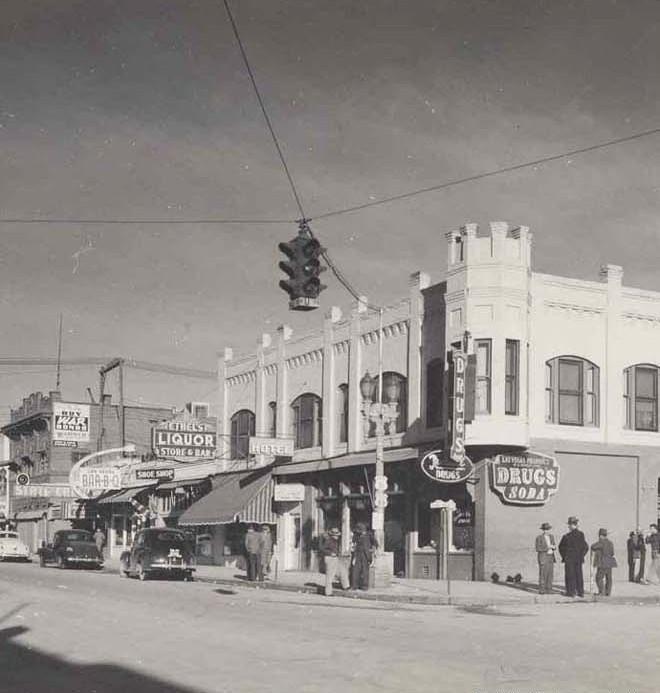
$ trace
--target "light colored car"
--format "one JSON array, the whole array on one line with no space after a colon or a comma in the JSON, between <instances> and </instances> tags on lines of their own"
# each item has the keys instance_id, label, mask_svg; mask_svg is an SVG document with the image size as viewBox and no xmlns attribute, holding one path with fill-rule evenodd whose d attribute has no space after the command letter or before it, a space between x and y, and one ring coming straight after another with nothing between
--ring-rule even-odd
<instances>
[{"instance_id":1,"label":"light colored car","mask_svg":"<svg viewBox=\"0 0 660 693\"><path fill-rule=\"evenodd\" d=\"M29 549L19 538L17 532L5 530L0 530L0 560L24 560L26 561L30 559L30 553Z\"/></svg>"}]
</instances>

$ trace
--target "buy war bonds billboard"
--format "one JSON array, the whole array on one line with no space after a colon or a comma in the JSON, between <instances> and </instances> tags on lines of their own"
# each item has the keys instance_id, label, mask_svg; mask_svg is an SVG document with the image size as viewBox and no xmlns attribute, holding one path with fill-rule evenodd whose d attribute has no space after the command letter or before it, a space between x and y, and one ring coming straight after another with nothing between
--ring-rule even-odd
<instances>
[{"instance_id":1,"label":"buy war bonds billboard","mask_svg":"<svg viewBox=\"0 0 660 693\"><path fill-rule=\"evenodd\" d=\"M80 443L88 443L90 440L90 406L86 404L81 404L58 402L54 402L53 409L52 440L57 444L61 444L74 446Z\"/></svg>"},{"instance_id":2,"label":"buy war bonds billboard","mask_svg":"<svg viewBox=\"0 0 660 693\"><path fill-rule=\"evenodd\" d=\"M555 458L539 453L528 451L523 453L500 454L493 459L490 465L490 481L492 490L497 494L504 503L515 505L543 505L558 490L559 474L560 468Z\"/></svg>"}]
</instances>

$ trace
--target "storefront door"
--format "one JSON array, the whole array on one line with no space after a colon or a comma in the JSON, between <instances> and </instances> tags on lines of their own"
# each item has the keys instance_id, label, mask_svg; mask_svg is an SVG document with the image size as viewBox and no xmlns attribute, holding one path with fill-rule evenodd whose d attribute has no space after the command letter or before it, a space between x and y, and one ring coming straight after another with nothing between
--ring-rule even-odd
<instances>
[{"instance_id":1,"label":"storefront door","mask_svg":"<svg viewBox=\"0 0 660 693\"><path fill-rule=\"evenodd\" d=\"M301 562L301 538L302 522L300 505L297 508L286 513L284 517L284 554L283 556L284 562L283 570L299 570Z\"/></svg>"}]
</instances>

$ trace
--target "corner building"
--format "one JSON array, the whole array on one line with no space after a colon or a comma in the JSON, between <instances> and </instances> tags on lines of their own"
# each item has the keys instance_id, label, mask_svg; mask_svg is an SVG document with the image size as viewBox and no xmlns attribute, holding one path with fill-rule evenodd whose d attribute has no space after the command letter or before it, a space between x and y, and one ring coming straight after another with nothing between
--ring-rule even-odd
<instances>
[{"instance_id":1,"label":"corner building","mask_svg":"<svg viewBox=\"0 0 660 693\"><path fill-rule=\"evenodd\" d=\"M534 539L542 522L550 521L558 539L569 515L577 515L589 541L594 541L599 527L608 527L619 561L618 580L626 577L626 541L629 530L657 521L660 474L660 434L658 430L658 370L660 366L660 293L624 287L621 267L606 265L597 282L531 272L532 236L529 229L495 221L482 234L474 223L446 234L447 278L435 284L421 271L410 276L408 297L383 312L383 388L385 401L397 403L399 416L385 434L385 472L388 479L388 504L385 517L385 549L394 553L394 570L399 576L435 578L444 563L431 544L440 539L439 516L429 505L435 500L453 500L456 505L449 531L448 572L453 579L486 579L494 572L536 580L537 570ZM264 333L254 354L236 359L229 348L220 363L221 411L219 425L227 471L272 465L279 569L316 569L318 536L330 526L340 527L346 543L356 522L371 523L376 437L363 396L365 375L378 375L379 317L358 300L347 317L333 306L315 331L298 336L282 325L274 338ZM476 356L475 415L466 426L465 443L476 472L466 481L454 485L434 481L422 472L419 461L427 451L449 448L447 420L451 405L448 364L452 348L465 348ZM551 457L558 473L556 487L539 503L524 506L503 498L492 471L499 454L524 460L531 452ZM249 458L246 441L253 435L294 439L295 449L292 460Z\"/></svg>"}]
</instances>

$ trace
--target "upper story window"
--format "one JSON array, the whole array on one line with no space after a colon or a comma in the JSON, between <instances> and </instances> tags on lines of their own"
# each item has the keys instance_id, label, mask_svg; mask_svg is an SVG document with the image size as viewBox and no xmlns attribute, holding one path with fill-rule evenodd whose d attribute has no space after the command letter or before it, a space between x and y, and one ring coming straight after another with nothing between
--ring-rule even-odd
<instances>
[{"instance_id":1,"label":"upper story window","mask_svg":"<svg viewBox=\"0 0 660 693\"><path fill-rule=\"evenodd\" d=\"M337 405L338 443L344 443L348 442L349 408L349 392L347 384L342 384L338 386L337 395Z\"/></svg>"},{"instance_id":2,"label":"upper story window","mask_svg":"<svg viewBox=\"0 0 660 693\"><path fill-rule=\"evenodd\" d=\"M438 427L442 426L443 406L443 394L445 370L444 360L440 358L432 359L427 365L426 374L426 424L428 428Z\"/></svg>"},{"instance_id":3,"label":"upper story window","mask_svg":"<svg viewBox=\"0 0 660 693\"><path fill-rule=\"evenodd\" d=\"M300 396L294 400L291 406L292 414L292 431L294 439L294 444L296 448L303 448L316 447L321 445L322 435L322 399L316 395L311 393L300 395Z\"/></svg>"},{"instance_id":4,"label":"upper story window","mask_svg":"<svg viewBox=\"0 0 660 693\"><path fill-rule=\"evenodd\" d=\"M550 423L556 423L564 425L587 426L599 426L599 368L594 364L582 358L571 356L561 356L546 362L546 421Z\"/></svg>"},{"instance_id":5,"label":"upper story window","mask_svg":"<svg viewBox=\"0 0 660 693\"><path fill-rule=\"evenodd\" d=\"M277 405L275 401L271 401L268 405L268 435L272 438L276 437L277 427Z\"/></svg>"},{"instance_id":6,"label":"upper story window","mask_svg":"<svg viewBox=\"0 0 660 693\"><path fill-rule=\"evenodd\" d=\"M518 415L519 411L519 360L520 342L517 340L507 340L505 352L505 415Z\"/></svg>"},{"instance_id":7,"label":"upper story window","mask_svg":"<svg viewBox=\"0 0 660 693\"><path fill-rule=\"evenodd\" d=\"M391 430L397 433L405 432L407 425L407 379L401 374L394 372L385 372L383 375L383 383L381 403L396 403L398 406L398 415L396 420L393 425ZM374 377L374 391L373 400L377 402L379 389L378 376ZM376 428L372 422L369 435L372 437L376 435Z\"/></svg>"},{"instance_id":8,"label":"upper story window","mask_svg":"<svg viewBox=\"0 0 660 693\"><path fill-rule=\"evenodd\" d=\"M658 431L658 367L650 364L640 364L624 369L624 397L625 427L633 430L648 431Z\"/></svg>"},{"instance_id":9,"label":"upper story window","mask_svg":"<svg viewBox=\"0 0 660 693\"><path fill-rule=\"evenodd\" d=\"M475 409L475 414L491 414L492 367L492 340L488 339L479 339L474 341L474 349L476 357L476 386Z\"/></svg>"},{"instance_id":10,"label":"upper story window","mask_svg":"<svg viewBox=\"0 0 660 693\"><path fill-rule=\"evenodd\" d=\"M231 417L230 454L231 459L247 459L249 448L249 437L255 435L255 417L254 413L248 410L240 410Z\"/></svg>"}]
</instances>

